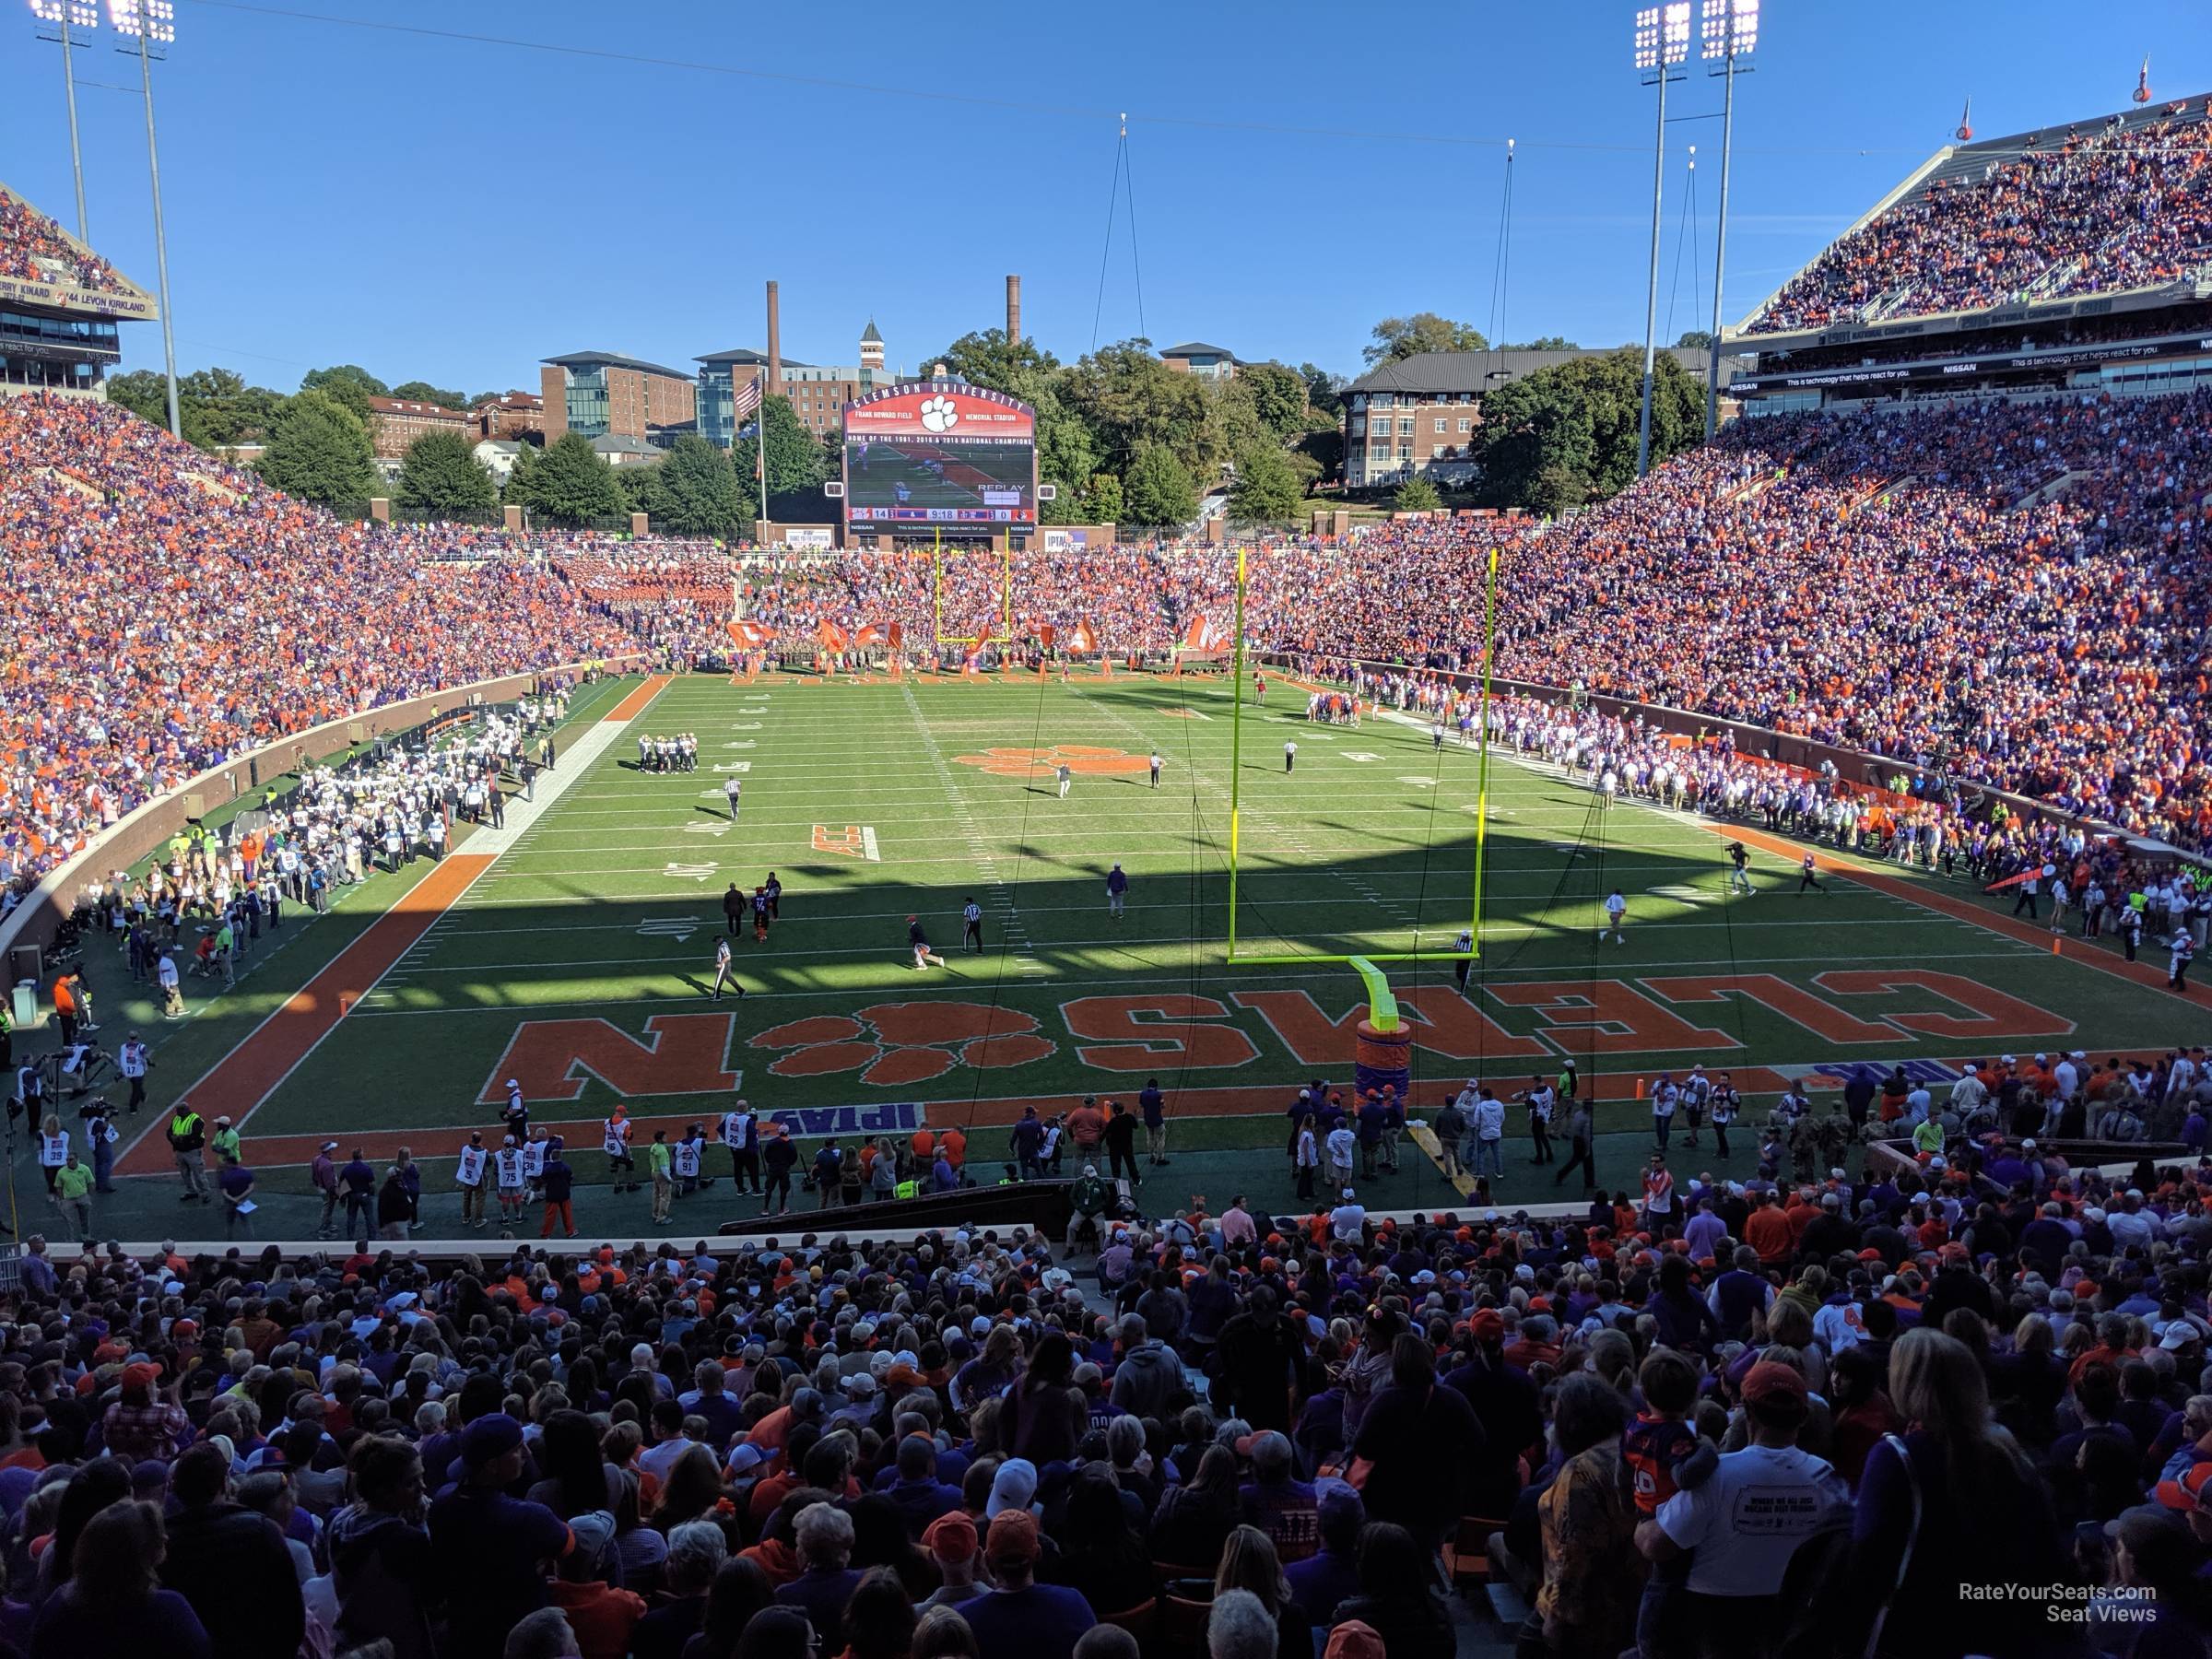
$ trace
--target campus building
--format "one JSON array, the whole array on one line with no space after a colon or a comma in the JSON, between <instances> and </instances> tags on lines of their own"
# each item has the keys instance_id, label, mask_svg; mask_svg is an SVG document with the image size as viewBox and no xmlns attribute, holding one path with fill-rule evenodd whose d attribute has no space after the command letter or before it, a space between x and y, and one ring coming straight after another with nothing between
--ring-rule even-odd
<instances>
[{"instance_id":1,"label":"campus building","mask_svg":"<svg viewBox=\"0 0 2212 1659\"><path fill-rule=\"evenodd\" d=\"M399 461L416 439L432 432L447 432L465 438L470 430L470 416L463 411L423 401L385 396L370 396L367 400L369 411L369 429L374 456L381 461Z\"/></svg>"},{"instance_id":2,"label":"campus building","mask_svg":"<svg viewBox=\"0 0 2212 1659\"><path fill-rule=\"evenodd\" d=\"M1201 342L1188 342L1160 350L1160 359L1173 371L1191 374L1208 381L1224 382L1234 378L1241 362L1228 348Z\"/></svg>"},{"instance_id":3,"label":"campus building","mask_svg":"<svg viewBox=\"0 0 2212 1659\"><path fill-rule=\"evenodd\" d=\"M753 348L735 348L697 358L699 430L722 448L730 448L751 417L737 418L735 409L737 388L760 380L766 391L785 394L803 427L817 436L841 430L843 405L865 394L895 383L897 377L886 369L884 342L872 319L860 337L857 364L817 366L783 358L773 388L766 386L770 357Z\"/></svg>"},{"instance_id":4,"label":"campus building","mask_svg":"<svg viewBox=\"0 0 2212 1659\"><path fill-rule=\"evenodd\" d=\"M1534 372L1595 353L1580 350L1496 350L1477 352L1425 352L1382 363L1349 384L1343 394L1344 482L1353 488L1395 484L1418 474L1445 484L1463 484L1473 477L1473 440L1481 421L1481 404L1488 392ZM1672 348L1670 354L1701 384L1707 373L1710 354L1702 348ZM1738 365L1724 357L1720 381L1725 389Z\"/></svg>"},{"instance_id":5,"label":"campus building","mask_svg":"<svg viewBox=\"0 0 2212 1659\"><path fill-rule=\"evenodd\" d=\"M512 390L497 397L481 401L468 414L473 437L479 441L525 441L543 444L545 433L545 404L542 396L520 390Z\"/></svg>"},{"instance_id":6,"label":"campus building","mask_svg":"<svg viewBox=\"0 0 2212 1659\"><path fill-rule=\"evenodd\" d=\"M543 435L548 444L571 430L591 439L613 437L665 449L682 432L696 429L697 382L691 373L605 351L583 351L543 359L541 377Z\"/></svg>"}]
</instances>

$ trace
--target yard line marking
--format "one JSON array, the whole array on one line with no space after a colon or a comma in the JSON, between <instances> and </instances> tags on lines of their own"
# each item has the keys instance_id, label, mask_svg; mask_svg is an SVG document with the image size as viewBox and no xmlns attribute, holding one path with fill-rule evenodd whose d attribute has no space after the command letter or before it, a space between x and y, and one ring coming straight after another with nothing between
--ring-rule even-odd
<instances>
[{"instance_id":1,"label":"yard line marking","mask_svg":"<svg viewBox=\"0 0 2212 1659\"><path fill-rule=\"evenodd\" d=\"M911 686L901 684L902 698L941 784L971 855L1002 914L997 918L1003 938L1018 969L1038 968L1012 888L1000 879L993 851L974 819L956 777L927 723ZM877 858L877 847L872 829L865 831L868 857ZM960 862L954 859L930 862ZM916 862L901 859L896 863Z\"/></svg>"}]
</instances>

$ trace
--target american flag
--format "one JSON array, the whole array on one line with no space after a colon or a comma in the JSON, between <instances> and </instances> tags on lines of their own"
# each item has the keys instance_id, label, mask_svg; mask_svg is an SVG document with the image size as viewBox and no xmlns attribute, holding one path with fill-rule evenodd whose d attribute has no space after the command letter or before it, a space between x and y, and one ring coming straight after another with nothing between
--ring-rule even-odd
<instances>
[{"instance_id":1,"label":"american flag","mask_svg":"<svg viewBox=\"0 0 2212 1659\"><path fill-rule=\"evenodd\" d=\"M733 416L741 418L757 410L762 400L763 389L757 377L739 385L735 390L733 403Z\"/></svg>"}]
</instances>

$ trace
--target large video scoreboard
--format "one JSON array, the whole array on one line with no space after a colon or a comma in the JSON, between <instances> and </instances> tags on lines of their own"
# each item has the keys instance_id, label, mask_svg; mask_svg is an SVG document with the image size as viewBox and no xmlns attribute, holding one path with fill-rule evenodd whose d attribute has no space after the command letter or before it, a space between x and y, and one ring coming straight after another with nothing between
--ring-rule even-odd
<instances>
[{"instance_id":1,"label":"large video scoreboard","mask_svg":"<svg viewBox=\"0 0 2212 1659\"><path fill-rule=\"evenodd\" d=\"M1036 524L1035 410L1013 397L956 381L903 383L849 403L844 409L844 501L848 524L877 527L1029 526Z\"/></svg>"}]
</instances>

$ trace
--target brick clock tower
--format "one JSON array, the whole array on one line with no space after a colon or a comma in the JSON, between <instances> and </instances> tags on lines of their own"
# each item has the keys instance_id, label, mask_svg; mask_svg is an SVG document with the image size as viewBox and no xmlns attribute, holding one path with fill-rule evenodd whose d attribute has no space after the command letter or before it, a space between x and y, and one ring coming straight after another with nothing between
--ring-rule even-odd
<instances>
[{"instance_id":1,"label":"brick clock tower","mask_svg":"<svg viewBox=\"0 0 2212 1659\"><path fill-rule=\"evenodd\" d=\"M859 363L864 371L871 370L880 373L885 368L885 347L883 340L872 318L867 324L861 338L859 349Z\"/></svg>"}]
</instances>

